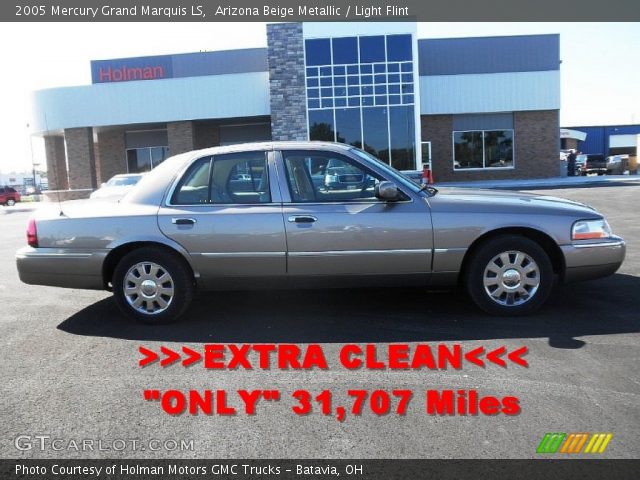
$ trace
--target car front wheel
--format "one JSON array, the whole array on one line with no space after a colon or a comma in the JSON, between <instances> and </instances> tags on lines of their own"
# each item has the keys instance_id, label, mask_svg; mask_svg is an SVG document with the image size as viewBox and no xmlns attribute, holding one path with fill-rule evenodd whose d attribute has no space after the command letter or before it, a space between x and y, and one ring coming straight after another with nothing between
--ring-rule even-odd
<instances>
[{"instance_id":1,"label":"car front wheel","mask_svg":"<svg viewBox=\"0 0 640 480\"><path fill-rule=\"evenodd\" d=\"M548 255L540 245L525 237L514 235L493 238L481 245L470 262L466 277L466 284L469 295L480 308L490 314L503 316L529 314L539 308L547 300L553 285L553 269Z\"/></svg>"},{"instance_id":2,"label":"car front wheel","mask_svg":"<svg viewBox=\"0 0 640 480\"><path fill-rule=\"evenodd\" d=\"M13 199L8 199L6 203L7 206L14 206L15 204L15 200Z\"/></svg>"},{"instance_id":3,"label":"car front wheel","mask_svg":"<svg viewBox=\"0 0 640 480\"><path fill-rule=\"evenodd\" d=\"M132 251L124 256L115 268L112 280L114 295L118 307L129 317L141 323L154 324L167 324L178 320L186 311L190 305L193 298L195 289L192 273L184 260L177 255L161 248L155 247L149 247Z\"/></svg>"}]
</instances>

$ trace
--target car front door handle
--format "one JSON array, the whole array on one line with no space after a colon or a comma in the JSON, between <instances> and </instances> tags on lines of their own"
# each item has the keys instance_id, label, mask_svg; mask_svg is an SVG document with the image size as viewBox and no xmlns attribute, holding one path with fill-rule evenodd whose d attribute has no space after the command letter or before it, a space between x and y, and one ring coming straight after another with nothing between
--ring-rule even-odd
<instances>
[{"instance_id":1,"label":"car front door handle","mask_svg":"<svg viewBox=\"0 0 640 480\"><path fill-rule=\"evenodd\" d=\"M309 215L291 215L293 216L289 216L288 221L294 223L313 223L317 221L317 218L313 216Z\"/></svg>"},{"instance_id":2,"label":"car front door handle","mask_svg":"<svg viewBox=\"0 0 640 480\"><path fill-rule=\"evenodd\" d=\"M176 225L194 225L197 221L193 218L172 218L172 223Z\"/></svg>"}]
</instances>

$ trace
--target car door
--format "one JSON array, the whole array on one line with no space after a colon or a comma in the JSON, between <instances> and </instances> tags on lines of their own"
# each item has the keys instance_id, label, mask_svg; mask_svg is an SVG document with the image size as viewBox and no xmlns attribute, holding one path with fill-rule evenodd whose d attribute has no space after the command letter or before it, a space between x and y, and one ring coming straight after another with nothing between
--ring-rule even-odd
<instances>
[{"instance_id":1,"label":"car door","mask_svg":"<svg viewBox=\"0 0 640 480\"><path fill-rule=\"evenodd\" d=\"M395 202L384 202L375 197L374 186L382 180L389 180L382 173L345 154L318 150L282 150L278 156L278 169L283 195L283 212L288 248L288 271L290 276L343 275L353 276L426 274L430 273L433 242L429 207L423 198L403 187L402 198Z\"/></svg>"},{"instance_id":2,"label":"car door","mask_svg":"<svg viewBox=\"0 0 640 480\"><path fill-rule=\"evenodd\" d=\"M286 273L286 243L282 215L281 198L273 163L273 153L265 151L248 151L222 154L204 157L193 162L173 188L158 215L159 227L163 233L184 247L192 257L201 277L200 282L206 286L217 287L233 286L235 281L273 277L284 277Z\"/></svg>"}]
</instances>

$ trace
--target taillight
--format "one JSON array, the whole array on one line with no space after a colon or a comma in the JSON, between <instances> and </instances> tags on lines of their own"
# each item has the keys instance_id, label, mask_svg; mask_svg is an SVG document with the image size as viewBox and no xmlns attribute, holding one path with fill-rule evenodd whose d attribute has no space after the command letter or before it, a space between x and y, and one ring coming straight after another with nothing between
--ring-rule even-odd
<instances>
[{"instance_id":1,"label":"taillight","mask_svg":"<svg viewBox=\"0 0 640 480\"><path fill-rule=\"evenodd\" d=\"M27 242L29 246L34 247L38 247L37 231L35 219L31 218L33 219L29 219L27 227Z\"/></svg>"}]
</instances>

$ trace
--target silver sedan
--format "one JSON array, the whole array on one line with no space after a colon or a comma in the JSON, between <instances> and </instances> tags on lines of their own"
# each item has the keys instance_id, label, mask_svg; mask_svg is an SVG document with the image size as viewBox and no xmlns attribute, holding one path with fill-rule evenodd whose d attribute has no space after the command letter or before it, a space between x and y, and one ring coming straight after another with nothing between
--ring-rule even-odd
<instances>
[{"instance_id":1,"label":"silver sedan","mask_svg":"<svg viewBox=\"0 0 640 480\"><path fill-rule=\"evenodd\" d=\"M86 289L113 290L117 304L127 315L139 321L158 324L174 321L186 312L197 290L294 287L345 287L375 285L463 286L473 301L483 310L493 315L517 315L532 312L545 302L555 281L568 282L612 275L625 257L625 242L613 233L603 216L589 206L558 198L509 192L422 187L367 153L347 145L312 142L278 142L213 148L183 154L170 158L144 177L119 203L73 201L41 211L28 223L27 246L16 253L19 276L24 283Z\"/></svg>"}]
</instances>

